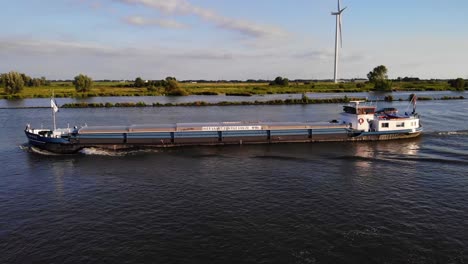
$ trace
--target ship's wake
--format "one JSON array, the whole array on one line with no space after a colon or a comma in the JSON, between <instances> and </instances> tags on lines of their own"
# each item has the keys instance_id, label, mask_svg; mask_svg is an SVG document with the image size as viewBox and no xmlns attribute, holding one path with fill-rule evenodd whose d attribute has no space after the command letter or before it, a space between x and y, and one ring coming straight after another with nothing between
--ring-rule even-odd
<instances>
[{"instance_id":1,"label":"ship's wake","mask_svg":"<svg viewBox=\"0 0 468 264\"><path fill-rule=\"evenodd\" d=\"M151 153L160 153L161 151L160 149L152 148L142 148L130 149L114 150L102 148L90 147L84 148L74 154L68 154L56 153L41 149L26 143L18 146L22 150L28 152L46 156L63 156L78 155L97 156L101 156L118 157L125 156L142 154Z\"/></svg>"},{"instance_id":2,"label":"ship's wake","mask_svg":"<svg viewBox=\"0 0 468 264\"><path fill-rule=\"evenodd\" d=\"M80 154L92 156L107 156L118 157L125 156L142 154L151 153L158 153L162 151L158 149L146 148L130 149L114 150L102 148L88 147L90 148L84 148L79 151Z\"/></svg>"},{"instance_id":3,"label":"ship's wake","mask_svg":"<svg viewBox=\"0 0 468 264\"><path fill-rule=\"evenodd\" d=\"M281 155L256 155L258 156L253 156L253 158L260 159L274 160L283 161L292 161L307 162L311 162L311 159L304 158L300 157L287 156Z\"/></svg>"},{"instance_id":4,"label":"ship's wake","mask_svg":"<svg viewBox=\"0 0 468 264\"><path fill-rule=\"evenodd\" d=\"M468 130L459 130L455 131L438 131L426 133L429 135L444 136L468 136Z\"/></svg>"},{"instance_id":5,"label":"ship's wake","mask_svg":"<svg viewBox=\"0 0 468 264\"><path fill-rule=\"evenodd\" d=\"M19 146L22 150L37 154L48 156L58 156L62 154L60 154L54 153L49 151L38 148L28 144L24 144Z\"/></svg>"},{"instance_id":6,"label":"ship's wake","mask_svg":"<svg viewBox=\"0 0 468 264\"><path fill-rule=\"evenodd\" d=\"M119 152L112 150L103 149L99 148L93 148L89 147L91 148L84 148L79 151L80 155L81 154L92 156L123 156L125 153L121 151Z\"/></svg>"}]
</instances>

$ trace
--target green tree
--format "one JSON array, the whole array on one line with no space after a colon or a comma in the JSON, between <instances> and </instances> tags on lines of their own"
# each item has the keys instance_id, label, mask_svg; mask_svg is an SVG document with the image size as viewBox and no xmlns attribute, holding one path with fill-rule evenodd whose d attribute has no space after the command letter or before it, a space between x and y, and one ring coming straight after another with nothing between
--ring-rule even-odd
<instances>
[{"instance_id":1,"label":"green tree","mask_svg":"<svg viewBox=\"0 0 468 264\"><path fill-rule=\"evenodd\" d=\"M50 85L50 81L47 81L44 76L40 78L34 78L30 79L30 80L27 86L34 87L44 86L48 86Z\"/></svg>"},{"instance_id":2,"label":"green tree","mask_svg":"<svg viewBox=\"0 0 468 264\"><path fill-rule=\"evenodd\" d=\"M173 80L169 80L168 82L167 80L167 86L166 84L167 89L171 90L175 90L179 88L179 85L177 81Z\"/></svg>"},{"instance_id":3,"label":"green tree","mask_svg":"<svg viewBox=\"0 0 468 264\"><path fill-rule=\"evenodd\" d=\"M12 71L4 74L3 73L1 77L2 81L1 82L4 87L5 93L10 94L15 94L21 92L25 84L21 74L17 72Z\"/></svg>"},{"instance_id":4,"label":"green tree","mask_svg":"<svg viewBox=\"0 0 468 264\"><path fill-rule=\"evenodd\" d=\"M134 86L140 88L138 87L143 87L145 86L145 82L141 77L137 77L134 82Z\"/></svg>"},{"instance_id":5,"label":"green tree","mask_svg":"<svg viewBox=\"0 0 468 264\"><path fill-rule=\"evenodd\" d=\"M465 88L465 80L462 78L458 78L454 80L450 80L449 82L450 86L454 88L459 91L463 91Z\"/></svg>"},{"instance_id":6,"label":"green tree","mask_svg":"<svg viewBox=\"0 0 468 264\"><path fill-rule=\"evenodd\" d=\"M388 80L387 70L386 66L382 65L375 67L372 71L367 74L367 76L370 82L374 84L374 89L382 91L391 91L392 86L392 82Z\"/></svg>"},{"instance_id":7,"label":"green tree","mask_svg":"<svg viewBox=\"0 0 468 264\"><path fill-rule=\"evenodd\" d=\"M32 78L29 76L23 73L20 73L21 76L23 80L25 86L32 86L31 84Z\"/></svg>"},{"instance_id":8,"label":"green tree","mask_svg":"<svg viewBox=\"0 0 468 264\"><path fill-rule=\"evenodd\" d=\"M270 85L287 86L289 86L289 80L288 78L284 78L280 76L276 77L271 83L270 81Z\"/></svg>"},{"instance_id":9,"label":"green tree","mask_svg":"<svg viewBox=\"0 0 468 264\"><path fill-rule=\"evenodd\" d=\"M49 81L44 77L40 77L42 78L32 78L29 83L28 86L34 87L43 86L50 86L50 81Z\"/></svg>"},{"instance_id":10,"label":"green tree","mask_svg":"<svg viewBox=\"0 0 468 264\"><path fill-rule=\"evenodd\" d=\"M378 90L379 91L392 91L392 82L388 80L382 80L374 82L374 89Z\"/></svg>"},{"instance_id":11,"label":"green tree","mask_svg":"<svg viewBox=\"0 0 468 264\"><path fill-rule=\"evenodd\" d=\"M89 77L85 75L81 74L78 74L80 75L74 77L74 79L73 83L75 87L77 92L86 92L91 90L93 84L93 80Z\"/></svg>"},{"instance_id":12,"label":"green tree","mask_svg":"<svg viewBox=\"0 0 468 264\"><path fill-rule=\"evenodd\" d=\"M370 82L374 83L374 82L382 80L386 80L388 79L388 75L387 74L388 70L385 65L381 65L376 67L372 71L367 74L367 76Z\"/></svg>"},{"instance_id":13,"label":"green tree","mask_svg":"<svg viewBox=\"0 0 468 264\"><path fill-rule=\"evenodd\" d=\"M180 87L175 77L167 77L165 81L164 80L162 81L164 84L165 90L165 94L169 95L180 96L184 96L188 94L186 90Z\"/></svg>"},{"instance_id":14,"label":"green tree","mask_svg":"<svg viewBox=\"0 0 468 264\"><path fill-rule=\"evenodd\" d=\"M50 81L46 79L47 78L43 76L40 78L41 84L41 85L46 86L50 86L51 82Z\"/></svg>"},{"instance_id":15,"label":"green tree","mask_svg":"<svg viewBox=\"0 0 468 264\"><path fill-rule=\"evenodd\" d=\"M34 78L33 80L32 78L30 85L28 86L37 87L41 86L41 82L42 83L40 79L36 78Z\"/></svg>"}]
</instances>

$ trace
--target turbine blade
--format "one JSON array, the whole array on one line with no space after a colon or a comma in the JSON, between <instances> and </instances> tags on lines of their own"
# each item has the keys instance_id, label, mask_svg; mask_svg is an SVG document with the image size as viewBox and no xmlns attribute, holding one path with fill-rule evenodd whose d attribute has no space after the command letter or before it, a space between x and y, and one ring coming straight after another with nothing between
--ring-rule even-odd
<instances>
[{"instance_id":1,"label":"turbine blade","mask_svg":"<svg viewBox=\"0 0 468 264\"><path fill-rule=\"evenodd\" d=\"M340 12L340 0L338 0L338 12Z\"/></svg>"}]
</instances>

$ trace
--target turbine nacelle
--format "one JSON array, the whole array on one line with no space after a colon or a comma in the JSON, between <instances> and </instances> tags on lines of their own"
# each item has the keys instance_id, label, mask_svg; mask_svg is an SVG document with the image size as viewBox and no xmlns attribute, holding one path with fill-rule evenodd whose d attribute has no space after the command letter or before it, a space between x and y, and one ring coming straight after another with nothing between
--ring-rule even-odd
<instances>
[{"instance_id":1,"label":"turbine nacelle","mask_svg":"<svg viewBox=\"0 0 468 264\"><path fill-rule=\"evenodd\" d=\"M344 8L340 10L337 12L331 12L331 15L341 15L341 13L348 7L344 7Z\"/></svg>"}]
</instances>

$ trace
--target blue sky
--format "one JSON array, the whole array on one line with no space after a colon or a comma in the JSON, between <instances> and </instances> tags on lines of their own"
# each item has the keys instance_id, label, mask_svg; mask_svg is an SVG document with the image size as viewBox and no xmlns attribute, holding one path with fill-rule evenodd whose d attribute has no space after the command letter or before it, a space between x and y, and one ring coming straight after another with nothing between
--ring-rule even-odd
<instances>
[{"instance_id":1,"label":"blue sky","mask_svg":"<svg viewBox=\"0 0 468 264\"><path fill-rule=\"evenodd\" d=\"M70 79L81 72L95 79L134 79L139 76L145 79L160 79L170 75L182 79L272 79L278 76L309 79L331 79L333 75L335 18L329 14L337 9L336 0L293 0L289 1L269 0L49 0L15 0L2 3L0 46L0 72L19 71L36 77L45 76L50 79ZM372 1L368 0L342 0L341 5L349 7L343 12L343 46L341 50L339 73L340 78L364 78L368 72L378 65L386 65L392 78L409 76L424 78L468 78L468 0L413 0L409 1L395 0Z\"/></svg>"}]
</instances>

